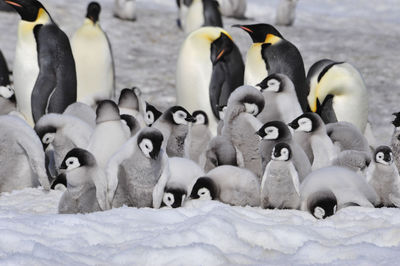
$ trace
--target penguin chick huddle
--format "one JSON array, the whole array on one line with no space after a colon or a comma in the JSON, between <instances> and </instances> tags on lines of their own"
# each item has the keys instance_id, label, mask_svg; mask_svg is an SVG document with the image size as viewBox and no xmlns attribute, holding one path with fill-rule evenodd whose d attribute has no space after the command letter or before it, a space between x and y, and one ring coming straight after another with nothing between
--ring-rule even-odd
<instances>
[{"instance_id":1,"label":"penguin chick huddle","mask_svg":"<svg viewBox=\"0 0 400 266\"><path fill-rule=\"evenodd\" d=\"M98 23L101 6L95 2L89 3L84 23L70 41L54 22L42 4L35 0L5 0L22 16L14 66L14 83L12 87L4 57L0 53L0 127L3 133L0 142L3 157L0 161L0 192L41 185L45 189L64 189L58 208L59 213L86 213L122 207L178 208L193 200L216 200L235 206L249 206L273 209L296 209L308 212L319 219L334 215L336 211L349 206L376 207L400 207L400 113L395 113L392 146L375 146L368 120L368 93L361 74L351 64L324 59L313 64L306 75L300 51L270 24L233 25L249 34L253 42L244 61L231 35L223 27L215 1L177 1L181 15L179 23L188 35L182 45L177 64L177 105L161 110L145 100L139 88L124 88L115 102L114 64L108 39ZM214 23L193 19L201 11ZM94 70L90 76L86 68ZM45 41L54 37L54 43Z\"/></svg>"}]
</instances>

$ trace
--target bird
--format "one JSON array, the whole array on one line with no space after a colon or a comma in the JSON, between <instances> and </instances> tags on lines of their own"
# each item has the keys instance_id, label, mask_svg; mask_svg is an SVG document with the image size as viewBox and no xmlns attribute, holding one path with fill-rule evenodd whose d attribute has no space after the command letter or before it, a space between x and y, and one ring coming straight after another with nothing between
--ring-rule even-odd
<instances>
[{"instance_id":1,"label":"bird","mask_svg":"<svg viewBox=\"0 0 400 266\"><path fill-rule=\"evenodd\" d=\"M268 164L264 173L261 184L261 207L264 208L291 209L298 209L300 205L300 182L298 173L292 160L291 147L286 143L282 142L275 145L272 151L271 160Z\"/></svg>"},{"instance_id":2,"label":"bird","mask_svg":"<svg viewBox=\"0 0 400 266\"><path fill-rule=\"evenodd\" d=\"M313 64L309 70L307 76L307 83L309 86L309 94L307 98L309 106L311 111L319 114L325 123L344 121L352 123L364 134L366 130L368 121L368 91L362 76L358 70L352 65L348 63L335 61L328 59L323 59Z\"/></svg>"},{"instance_id":3,"label":"bird","mask_svg":"<svg viewBox=\"0 0 400 266\"><path fill-rule=\"evenodd\" d=\"M145 115L146 102L142 99L141 94L141 90L136 87L131 88L133 89L125 88L121 91L118 102L118 106L121 115L126 114L133 116L138 122L141 128L147 126L144 115Z\"/></svg>"},{"instance_id":4,"label":"bird","mask_svg":"<svg viewBox=\"0 0 400 266\"><path fill-rule=\"evenodd\" d=\"M303 112L297 98L295 89L293 83L286 75L282 74L271 74L255 87L259 87L264 97L266 103L264 108L260 114L256 117L263 123L266 123L272 121L282 121L288 123L292 121L296 118L303 113Z\"/></svg>"},{"instance_id":5,"label":"bird","mask_svg":"<svg viewBox=\"0 0 400 266\"><path fill-rule=\"evenodd\" d=\"M71 104L64 110L63 114L68 115L70 115L78 118L82 120L92 127L93 128L95 128L96 124L96 114L95 110L88 105L80 102L76 102Z\"/></svg>"},{"instance_id":6,"label":"bird","mask_svg":"<svg viewBox=\"0 0 400 266\"><path fill-rule=\"evenodd\" d=\"M362 151L363 152L370 153L370 149L368 141L362 133L356 126L348 122L342 121L340 122L330 123L326 124L326 130L327 134L330 138L335 146L341 151L348 150Z\"/></svg>"},{"instance_id":7,"label":"bird","mask_svg":"<svg viewBox=\"0 0 400 266\"><path fill-rule=\"evenodd\" d=\"M395 118L392 122L392 123L394 127L393 133L391 139L391 143L390 145L392 149L394 158L394 161L397 168L400 169L400 112L397 112L392 114L396 117Z\"/></svg>"},{"instance_id":8,"label":"bird","mask_svg":"<svg viewBox=\"0 0 400 266\"><path fill-rule=\"evenodd\" d=\"M295 20L295 15L296 7L298 0L281 0L278 5L276 14L275 23L276 25L289 26L293 25L293 24Z\"/></svg>"},{"instance_id":9,"label":"bird","mask_svg":"<svg viewBox=\"0 0 400 266\"><path fill-rule=\"evenodd\" d=\"M135 21L137 17L136 13L137 8L136 7L136 0L114 0L114 4L113 11L114 16L120 19L125 20Z\"/></svg>"},{"instance_id":10,"label":"bird","mask_svg":"<svg viewBox=\"0 0 400 266\"><path fill-rule=\"evenodd\" d=\"M136 135L137 132L140 131L141 127L137 119L134 117L130 115L126 114L122 114L121 116L120 114L121 121L126 124L127 127L129 128L130 134L131 137L135 135Z\"/></svg>"},{"instance_id":11,"label":"bird","mask_svg":"<svg viewBox=\"0 0 400 266\"><path fill-rule=\"evenodd\" d=\"M67 153L60 167L66 179L67 187L60 200L58 207L58 212L61 214L88 213L110 209L110 204L107 197L107 193L108 187L107 178L103 170L99 168L93 155L85 149L75 148Z\"/></svg>"},{"instance_id":12,"label":"bird","mask_svg":"<svg viewBox=\"0 0 400 266\"><path fill-rule=\"evenodd\" d=\"M5 86L11 85L10 78L10 72L8 67L7 62L3 55L2 51L0 49L0 86L7 87Z\"/></svg>"},{"instance_id":13,"label":"bird","mask_svg":"<svg viewBox=\"0 0 400 266\"><path fill-rule=\"evenodd\" d=\"M14 190L22 189L28 187L35 187L41 185L46 190L50 190L50 185L45 166L45 155L40 140L32 128L22 119L18 117L10 115L2 115L0 118L0 129L2 133L0 137L0 148L1 152L0 165L0 192L10 192Z\"/></svg>"},{"instance_id":14,"label":"bird","mask_svg":"<svg viewBox=\"0 0 400 266\"><path fill-rule=\"evenodd\" d=\"M5 115L9 114L13 112L17 112L16 102L15 93L11 85L0 85L0 115Z\"/></svg>"},{"instance_id":15,"label":"bird","mask_svg":"<svg viewBox=\"0 0 400 266\"><path fill-rule=\"evenodd\" d=\"M114 94L115 86L114 67L114 63L111 45L107 36L99 24L99 20L101 9L99 2L90 2L87 7L87 12L83 24L74 34L71 40L71 44L73 55L75 60L77 77L77 101L85 103L92 107L96 107L97 103L103 100L110 99Z\"/></svg>"},{"instance_id":16,"label":"bird","mask_svg":"<svg viewBox=\"0 0 400 266\"><path fill-rule=\"evenodd\" d=\"M306 85L306 78L303 60L299 51L295 45L285 39L277 29L271 25L267 24L253 24L251 25L233 25L233 27L237 27L242 29L248 33L252 39L253 43L247 52L246 64L245 65L244 84L256 86L258 84L269 75L276 73L285 74L294 84L298 100L304 113L308 108L307 98L309 91Z\"/></svg>"},{"instance_id":17,"label":"bird","mask_svg":"<svg viewBox=\"0 0 400 266\"><path fill-rule=\"evenodd\" d=\"M260 206L260 182L258 177L250 171L246 169L228 165L224 165L213 169L204 176L197 179L197 180L193 187L190 197L190 199L211 200L216 200L235 206L254 206L252 207Z\"/></svg>"},{"instance_id":18,"label":"bird","mask_svg":"<svg viewBox=\"0 0 400 266\"><path fill-rule=\"evenodd\" d=\"M318 219L322 219L335 214L336 211L348 206L374 207L379 205L379 199L375 191L367 182L365 178L350 170L342 167L334 166L327 167L321 168L310 173L300 185L300 190L301 200L300 209L309 212Z\"/></svg>"},{"instance_id":19,"label":"bird","mask_svg":"<svg viewBox=\"0 0 400 266\"><path fill-rule=\"evenodd\" d=\"M236 18L237 19L246 19L245 12L246 14L247 5L247 1L245 0L218 0L220 11L223 16Z\"/></svg>"},{"instance_id":20,"label":"bird","mask_svg":"<svg viewBox=\"0 0 400 266\"><path fill-rule=\"evenodd\" d=\"M376 148L374 154L374 158L373 162L368 170L367 181L375 190L380 200L380 206L389 207L400 207L400 178L398 169L395 164L392 149L387 146L380 146Z\"/></svg>"},{"instance_id":21,"label":"bird","mask_svg":"<svg viewBox=\"0 0 400 266\"><path fill-rule=\"evenodd\" d=\"M220 11L218 6L218 2L214 0L184 0L181 6L185 6L183 12L179 13L185 17L180 17L179 24L184 29L185 34L189 34L194 31L202 27L208 26L223 27L223 23Z\"/></svg>"},{"instance_id":22,"label":"bird","mask_svg":"<svg viewBox=\"0 0 400 266\"><path fill-rule=\"evenodd\" d=\"M134 137L130 138L110 160L106 169L106 173L109 186L108 197L114 209L124 205L141 208L146 207L160 208L162 201L165 187L170 176L168 157L162 147L162 143L166 141L160 131L151 127L142 128Z\"/></svg>"},{"instance_id":23,"label":"bird","mask_svg":"<svg viewBox=\"0 0 400 266\"><path fill-rule=\"evenodd\" d=\"M76 101L77 94L76 75L75 63L68 37L55 23L43 5L38 0L6 0L5 2L10 5L18 12L22 19L18 28L18 37L14 61L13 75L15 92L18 110L23 114L25 118L31 126L45 113L62 113L68 105Z\"/></svg>"},{"instance_id":24,"label":"bird","mask_svg":"<svg viewBox=\"0 0 400 266\"><path fill-rule=\"evenodd\" d=\"M145 102L146 108L145 114L144 116L145 124L146 122L147 126L151 126L162 114L162 112L158 110L155 106L150 104L151 103Z\"/></svg>"},{"instance_id":25,"label":"bird","mask_svg":"<svg viewBox=\"0 0 400 266\"><path fill-rule=\"evenodd\" d=\"M241 54L229 33L222 28L214 27L203 27L191 33L186 39L181 47L178 59L176 77L177 104L187 108L188 111L202 110L208 115L209 121L209 126L212 133L215 137L217 130L217 123L220 118L217 106L222 106L227 104L230 93L243 84L243 80L244 66Z\"/></svg>"}]
</instances>

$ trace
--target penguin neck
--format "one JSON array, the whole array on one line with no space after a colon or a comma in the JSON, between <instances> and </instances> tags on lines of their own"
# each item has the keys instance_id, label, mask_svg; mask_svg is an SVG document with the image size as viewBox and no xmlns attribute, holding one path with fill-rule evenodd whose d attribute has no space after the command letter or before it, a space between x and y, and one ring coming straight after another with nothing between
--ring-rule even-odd
<instances>
[{"instance_id":1,"label":"penguin neck","mask_svg":"<svg viewBox=\"0 0 400 266\"><path fill-rule=\"evenodd\" d=\"M37 25L43 25L52 23L52 20L48 13L42 8L40 8L38 13L37 18L35 21L31 22L23 20L20 21L19 26L19 38L20 38L27 34L33 34L33 28Z\"/></svg>"},{"instance_id":2,"label":"penguin neck","mask_svg":"<svg viewBox=\"0 0 400 266\"><path fill-rule=\"evenodd\" d=\"M98 22L94 22L88 18L85 18L85 19L83 23L82 27L88 27L86 28L90 27L95 28L100 28L100 26Z\"/></svg>"}]
</instances>

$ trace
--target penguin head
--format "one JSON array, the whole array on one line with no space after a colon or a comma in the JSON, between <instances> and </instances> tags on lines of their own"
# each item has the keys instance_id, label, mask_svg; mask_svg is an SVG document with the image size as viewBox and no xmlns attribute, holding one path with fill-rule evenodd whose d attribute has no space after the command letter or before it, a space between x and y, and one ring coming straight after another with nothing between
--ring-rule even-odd
<instances>
[{"instance_id":1,"label":"penguin head","mask_svg":"<svg viewBox=\"0 0 400 266\"><path fill-rule=\"evenodd\" d=\"M52 126L48 126L40 127L36 124L34 128L35 131L41 141L44 150L46 150L49 145L53 142L56 134L57 128L56 128Z\"/></svg>"},{"instance_id":2,"label":"penguin head","mask_svg":"<svg viewBox=\"0 0 400 266\"><path fill-rule=\"evenodd\" d=\"M190 197L192 199L209 200L213 200L217 198L218 194L218 189L216 184L211 178L207 177L200 177L196 182L193 187Z\"/></svg>"},{"instance_id":3,"label":"penguin head","mask_svg":"<svg viewBox=\"0 0 400 266\"><path fill-rule=\"evenodd\" d=\"M309 211L310 211L313 216L318 219L324 219L335 214L337 210L337 199L333 192L328 190L326 191L320 191L313 193L315 194L310 195L307 202Z\"/></svg>"},{"instance_id":4,"label":"penguin head","mask_svg":"<svg viewBox=\"0 0 400 266\"><path fill-rule=\"evenodd\" d=\"M163 140L163 136L161 132L157 129L148 127L149 128L145 128L140 131L137 140L137 144L140 149L146 158L152 159L154 160L158 158Z\"/></svg>"},{"instance_id":5,"label":"penguin head","mask_svg":"<svg viewBox=\"0 0 400 266\"><path fill-rule=\"evenodd\" d=\"M5 86L0 86L0 97L2 97L6 99L10 100L10 101L15 103L16 102L15 93L14 89L10 86L12 85L7 85Z\"/></svg>"},{"instance_id":6,"label":"penguin head","mask_svg":"<svg viewBox=\"0 0 400 266\"><path fill-rule=\"evenodd\" d=\"M151 126L162 114L162 112L161 112L155 108L155 107L147 102L146 103L146 113L144 118L145 122L148 126Z\"/></svg>"},{"instance_id":7,"label":"penguin head","mask_svg":"<svg viewBox=\"0 0 400 266\"><path fill-rule=\"evenodd\" d=\"M263 125L256 133L262 140L275 140L284 139L290 136L291 136L290 130L286 124L280 121L272 121Z\"/></svg>"},{"instance_id":8,"label":"penguin head","mask_svg":"<svg viewBox=\"0 0 400 266\"><path fill-rule=\"evenodd\" d=\"M177 208L182 206L185 199L186 199L186 195L187 193L184 189L176 188L166 188L163 196L163 200L162 204L163 206L167 206L171 208Z\"/></svg>"},{"instance_id":9,"label":"penguin head","mask_svg":"<svg viewBox=\"0 0 400 266\"><path fill-rule=\"evenodd\" d=\"M301 115L294 120L290 123L288 125L292 128L297 131L301 131L309 133L311 133L315 131L321 127L323 123L322 119L318 116L320 115L313 113L309 112Z\"/></svg>"},{"instance_id":10,"label":"penguin head","mask_svg":"<svg viewBox=\"0 0 400 266\"><path fill-rule=\"evenodd\" d=\"M60 170L64 170L64 171L68 172L81 167L92 167L96 165L96 161L94 156L88 151L80 148L74 148L68 152L64 158L60 167Z\"/></svg>"},{"instance_id":11,"label":"penguin head","mask_svg":"<svg viewBox=\"0 0 400 266\"><path fill-rule=\"evenodd\" d=\"M135 117L132 116L127 114L124 114L120 116L122 122L126 124L126 125L129 129L131 133L131 137L132 136L139 130L140 130L140 126L138 122Z\"/></svg>"},{"instance_id":12,"label":"penguin head","mask_svg":"<svg viewBox=\"0 0 400 266\"><path fill-rule=\"evenodd\" d=\"M192 115L193 116L195 120L194 124L199 125L208 125L208 117L206 113L205 112L201 110L196 110L198 111L194 111Z\"/></svg>"},{"instance_id":13,"label":"penguin head","mask_svg":"<svg viewBox=\"0 0 400 266\"><path fill-rule=\"evenodd\" d=\"M67 186L67 182L65 173L62 173L58 175L52 183L51 185L51 189L56 190L61 190L61 191L65 190Z\"/></svg>"},{"instance_id":14,"label":"penguin head","mask_svg":"<svg viewBox=\"0 0 400 266\"><path fill-rule=\"evenodd\" d=\"M98 105L96 111L96 124L103 123L103 122L120 120L120 116L119 109L117 105L114 101L108 100L102 100Z\"/></svg>"},{"instance_id":15,"label":"penguin head","mask_svg":"<svg viewBox=\"0 0 400 266\"><path fill-rule=\"evenodd\" d=\"M227 107L227 105L217 105L217 109L219 116L219 117L222 121L224 118Z\"/></svg>"},{"instance_id":16,"label":"penguin head","mask_svg":"<svg viewBox=\"0 0 400 266\"><path fill-rule=\"evenodd\" d=\"M90 19L93 23L94 24L96 24L99 19L99 13L100 15L101 8L100 4L97 2L90 2L87 7L87 11L86 18Z\"/></svg>"},{"instance_id":17,"label":"penguin head","mask_svg":"<svg viewBox=\"0 0 400 266\"><path fill-rule=\"evenodd\" d=\"M242 105L244 112L257 116L264 108L265 102L264 97L260 91L254 87L249 85L245 85L239 87L233 91L228 100L228 108L231 104L235 105L239 104Z\"/></svg>"},{"instance_id":18,"label":"penguin head","mask_svg":"<svg viewBox=\"0 0 400 266\"><path fill-rule=\"evenodd\" d=\"M400 112L395 113L391 114L395 116L395 118L392 122L392 123L396 128L399 127L400 127Z\"/></svg>"},{"instance_id":19,"label":"penguin head","mask_svg":"<svg viewBox=\"0 0 400 266\"><path fill-rule=\"evenodd\" d=\"M265 91L276 92L281 92L282 88L281 83L281 79L277 74L274 74L270 75L255 87L259 87L261 92Z\"/></svg>"},{"instance_id":20,"label":"penguin head","mask_svg":"<svg viewBox=\"0 0 400 266\"><path fill-rule=\"evenodd\" d=\"M289 161L287 160L291 159L291 150L290 146L286 143L279 143L275 145L272 151L272 153L271 157L273 160L280 161Z\"/></svg>"},{"instance_id":21,"label":"penguin head","mask_svg":"<svg viewBox=\"0 0 400 266\"><path fill-rule=\"evenodd\" d=\"M137 95L134 90L136 88L128 89L130 88L125 88L121 91L120 96L118 102L118 107L121 108L125 108L133 110L139 110L139 101Z\"/></svg>"},{"instance_id":22,"label":"penguin head","mask_svg":"<svg viewBox=\"0 0 400 266\"><path fill-rule=\"evenodd\" d=\"M375 150L374 159L375 157L375 162L380 164L387 165L391 165L393 162L393 153L391 148L387 146L380 146Z\"/></svg>"},{"instance_id":23,"label":"penguin head","mask_svg":"<svg viewBox=\"0 0 400 266\"><path fill-rule=\"evenodd\" d=\"M276 28L269 24L253 24L251 25L234 25L231 27L237 27L242 29L248 33L252 39L254 44L255 43L269 43L274 44L278 41L284 38Z\"/></svg>"},{"instance_id":24,"label":"penguin head","mask_svg":"<svg viewBox=\"0 0 400 266\"><path fill-rule=\"evenodd\" d=\"M38 1L36 0L5 0L5 2L13 7L19 14L22 20L30 22L34 22L41 18L42 17L50 18L50 17L43 5Z\"/></svg>"},{"instance_id":25,"label":"penguin head","mask_svg":"<svg viewBox=\"0 0 400 266\"><path fill-rule=\"evenodd\" d=\"M232 52L233 48L234 48L234 44L230 35L226 34L228 33L221 32L220 37L215 40L211 43L211 61L214 65L218 63L219 61L224 60L224 57Z\"/></svg>"},{"instance_id":26,"label":"penguin head","mask_svg":"<svg viewBox=\"0 0 400 266\"><path fill-rule=\"evenodd\" d=\"M193 122L196 120L195 119L186 109L181 106L174 106L165 111L165 116L166 120L176 125L188 125L189 122Z\"/></svg>"}]
</instances>

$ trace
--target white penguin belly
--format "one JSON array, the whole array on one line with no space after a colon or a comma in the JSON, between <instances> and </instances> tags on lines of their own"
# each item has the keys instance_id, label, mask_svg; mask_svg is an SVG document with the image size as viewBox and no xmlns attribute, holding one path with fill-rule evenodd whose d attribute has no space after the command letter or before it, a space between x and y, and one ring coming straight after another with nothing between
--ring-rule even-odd
<instances>
[{"instance_id":1,"label":"white penguin belly","mask_svg":"<svg viewBox=\"0 0 400 266\"><path fill-rule=\"evenodd\" d=\"M184 30L185 34L188 34L204 25L204 16L203 5L201 0L194 0L194 1L189 8L187 14L186 13L186 18L184 26Z\"/></svg>"},{"instance_id":2,"label":"white penguin belly","mask_svg":"<svg viewBox=\"0 0 400 266\"><path fill-rule=\"evenodd\" d=\"M246 85L250 85L254 86L258 84L264 79L268 76L268 73L265 62L262 57L261 54L262 49L262 45L261 43L257 43L252 45L248 51L246 61L244 77L244 84Z\"/></svg>"}]
</instances>

